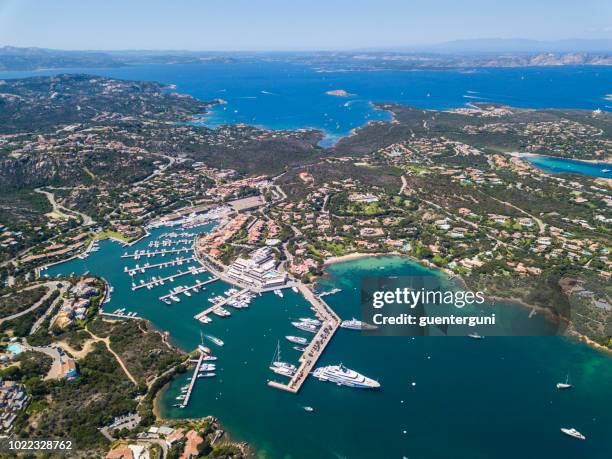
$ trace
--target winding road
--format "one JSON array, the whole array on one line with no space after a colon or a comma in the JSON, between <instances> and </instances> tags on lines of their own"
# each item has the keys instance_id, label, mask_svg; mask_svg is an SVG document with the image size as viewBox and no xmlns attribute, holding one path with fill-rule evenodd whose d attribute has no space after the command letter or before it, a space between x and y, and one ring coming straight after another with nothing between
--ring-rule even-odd
<instances>
[{"instance_id":1,"label":"winding road","mask_svg":"<svg viewBox=\"0 0 612 459\"><path fill-rule=\"evenodd\" d=\"M1 318L0 319L0 324L6 321L9 321L22 316L37 309L39 307L51 296L56 289L63 289L64 292L66 287L60 287L62 284L59 282L45 282L47 283L33 285L22 290L31 290L43 286L47 287L48 289L47 293L39 300L34 304L28 308L14 314ZM57 299L61 298L61 293L60 295ZM52 306L56 303L54 302Z\"/></svg>"},{"instance_id":2,"label":"winding road","mask_svg":"<svg viewBox=\"0 0 612 459\"><path fill-rule=\"evenodd\" d=\"M93 226L96 222L89 216L80 212L66 208L58 203L57 202L53 193L46 191L41 188L36 188L34 191L41 194L44 194L47 198L52 206L54 212L63 215L70 217L75 215L81 217L83 226Z\"/></svg>"}]
</instances>

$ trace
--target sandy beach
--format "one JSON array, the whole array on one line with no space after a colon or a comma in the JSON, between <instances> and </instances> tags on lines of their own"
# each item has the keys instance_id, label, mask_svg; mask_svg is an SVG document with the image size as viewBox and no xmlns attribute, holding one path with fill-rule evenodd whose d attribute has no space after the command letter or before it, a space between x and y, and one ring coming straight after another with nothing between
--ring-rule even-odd
<instances>
[{"instance_id":1,"label":"sandy beach","mask_svg":"<svg viewBox=\"0 0 612 459\"><path fill-rule=\"evenodd\" d=\"M330 257L324 260L324 265L330 265L335 263L339 263L352 260L369 257L392 256L402 256L402 254L395 252L384 252L370 253L357 252L349 254L340 256Z\"/></svg>"}]
</instances>

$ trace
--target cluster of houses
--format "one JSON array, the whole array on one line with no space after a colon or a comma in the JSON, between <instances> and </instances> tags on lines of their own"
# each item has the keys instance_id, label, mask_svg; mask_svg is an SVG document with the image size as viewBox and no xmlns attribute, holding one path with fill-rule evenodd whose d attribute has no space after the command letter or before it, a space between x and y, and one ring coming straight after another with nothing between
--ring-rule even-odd
<instances>
[{"instance_id":1,"label":"cluster of houses","mask_svg":"<svg viewBox=\"0 0 612 459\"><path fill-rule=\"evenodd\" d=\"M0 431L5 434L11 431L14 422L19 412L23 410L27 405L29 401L29 397L21 385L13 381L7 381L0 378Z\"/></svg>"},{"instance_id":2,"label":"cluster of houses","mask_svg":"<svg viewBox=\"0 0 612 459\"><path fill-rule=\"evenodd\" d=\"M179 428L175 428L165 425L160 426L151 426L148 431L139 433L136 440L128 442L122 442L117 445L107 453L106 459L150 459L152 456L149 448L152 441L156 441L163 442L165 447L170 448L177 444L180 441L184 441L184 447L179 457L181 459L194 459L200 456L198 450L198 446L204 441L201 435L201 432L193 429ZM210 443L214 445L224 434L223 430L218 429L214 433ZM144 440L140 443L138 440Z\"/></svg>"},{"instance_id":3,"label":"cluster of houses","mask_svg":"<svg viewBox=\"0 0 612 459\"><path fill-rule=\"evenodd\" d=\"M251 223L247 226L247 244L254 244L259 243L265 233L268 240L272 240L279 234L280 228L274 221L270 220L265 220L258 218Z\"/></svg>"},{"instance_id":4,"label":"cluster of houses","mask_svg":"<svg viewBox=\"0 0 612 459\"><path fill-rule=\"evenodd\" d=\"M4 225L0 224L0 246L4 249L17 245L19 242L18 240L22 238L24 232L20 231L13 231L9 230L9 228Z\"/></svg>"},{"instance_id":5,"label":"cluster of houses","mask_svg":"<svg viewBox=\"0 0 612 459\"><path fill-rule=\"evenodd\" d=\"M202 253L206 253L213 258L218 258L222 253L220 247L232 238L243 226L249 218L247 214L238 214L224 224L220 225L213 231L197 241L197 250Z\"/></svg>"},{"instance_id":6,"label":"cluster of houses","mask_svg":"<svg viewBox=\"0 0 612 459\"><path fill-rule=\"evenodd\" d=\"M41 253L32 254L27 256L21 260L25 262L43 258L52 258L58 256L62 256L70 253L74 253L84 247L85 242L90 235L86 232L81 232L73 236L66 236L55 242L43 248Z\"/></svg>"},{"instance_id":7,"label":"cluster of houses","mask_svg":"<svg viewBox=\"0 0 612 459\"><path fill-rule=\"evenodd\" d=\"M246 178L221 183L207 190L207 194L212 197L222 199L232 195L242 189L247 188L261 189L270 186L270 181L264 176L260 176L256 177Z\"/></svg>"},{"instance_id":8,"label":"cluster of houses","mask_svg":"<svg viewBox=\"0 0 612 459\"><path fill-rule=\"evenodd\" d=\"M99 290L97 286L97 280L92 277L82 279L73 286L70 291L70 297L64 300L62 307L54 319L53 323L63 329L74 320L80 320L84 318L91 301L91 297L95 296L99 294Z\"/></svg>"}]
</instances>

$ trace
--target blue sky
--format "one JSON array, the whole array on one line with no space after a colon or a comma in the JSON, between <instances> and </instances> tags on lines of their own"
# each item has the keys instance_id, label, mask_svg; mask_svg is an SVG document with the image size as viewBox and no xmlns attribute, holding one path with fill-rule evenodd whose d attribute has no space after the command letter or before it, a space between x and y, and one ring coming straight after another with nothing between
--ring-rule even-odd
<instances>
[{"instance_id":1,"label":"blue sky","mask_svg":"<svg viewBox=\"0 0 612 459\"><path fill-rule=\"evenodd\" d=\"M499 37L550 40L569 38L612 38L612 0L403 0L215 0L176 0L172 1L110 0L0 0L0 45L33 46L63 49L176 49L203 50L267 50L340 49L421 45L460 39Z\"/></svg>"}]
</instances>

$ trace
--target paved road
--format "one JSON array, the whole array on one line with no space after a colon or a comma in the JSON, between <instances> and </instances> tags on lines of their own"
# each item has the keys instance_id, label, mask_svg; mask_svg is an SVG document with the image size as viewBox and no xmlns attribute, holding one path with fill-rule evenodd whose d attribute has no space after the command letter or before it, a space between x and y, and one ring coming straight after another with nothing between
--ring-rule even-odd
<instances>
[{"instance_id":1,"label":"paved road","mask_svg":"<svg viewBox=\"0 0 612 459\"><path fill-rule=\"evenodd\" d=\"M531 214L517 206L511 203L495 198L491 196L487 195L487 196L496 201L500 203L515 209L533 219L537 223L540 234L544 234L546 226L544 222L540 219Z\"/></svg>"},{"instance_id":2,"label":"paved road","mask_svg":"<svg viewBox=\"0 0 612 459\"><path fill-rule=\"evenodd\" d=\"M24 310L6 317L0 319L0 324L7 321L20 317L36 309L42 305L51 295L55 290L59 288L60 283L56 282L45 282L47 283L33 285L22 290L31 290L38 287L43 286L47 287L48 289L47 293L38 301L30 307Z\"/></svg>"},{"instance_id":3,"label":"paved road","mask_svg":"<svg viewBox=\"0 0 612 459\"><path fill-rule=\"evenodd\" d=\"M29 334L30 335L35 334L42 325L45 320L52 312L58 303L64 300L61 299L66 292L70 284L64 283L59 289L59 293L58 297L54 300L48 308L46 312L39 318L36 321L32 327ZM56 286L56 289L59 284L59 282Z\"/></svg>"},{"instance_id":4,"label":"paved road","mask_svg":"<svg viewBox=\"0 0 612 459\"><path fill-rule=\"evenodd\" d=\"M53 211L59 214L69 215L77 215L81 217L83 222L82 225L85 226L90 226L96 223L91 217L87 215L82 213L65 207L56 202L54 194L48 191L43 190L40 188L36 188L35 192L45 195L49 201L53 208Z\"/></svg>"},{"instance_id":5,"label":"paved road","mask_svg":"<svg viewBox=\"0 0 612 459\"><path fill-rule=\"evenodd\" d=\"M61 355L57 349L49 346L41 347L26 345L23 346L24 350L29 350L43 353L54 359L50 370L45 379L59 379L61 376Z\"/></svg>"}]
</instances>

